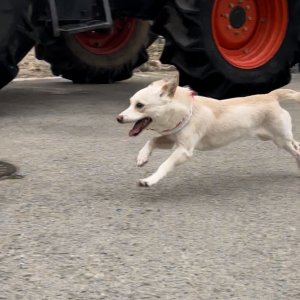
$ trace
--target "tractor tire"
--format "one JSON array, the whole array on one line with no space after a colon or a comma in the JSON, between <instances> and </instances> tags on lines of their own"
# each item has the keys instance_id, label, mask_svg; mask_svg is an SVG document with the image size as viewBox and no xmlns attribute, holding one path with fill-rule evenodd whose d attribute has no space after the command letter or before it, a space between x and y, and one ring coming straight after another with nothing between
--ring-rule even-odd
<instances>
[{"instance_id":1,"label":"tractor tire","mask_svg":"<svg viewBox=\"0 0 300 300\"><path fill-rule=\"evenodd\" d=\"M18 64L34 45L34 37L29 18L29 11L28 9L29 5L24 1L19 1L16 0L12 1L0 1L0 20L1 25L0 32L0 88L2 88L16 77L18 73Z\"/></svg>"},{"instance_id":2,"label":"tractor tire","mask_svg":"<svg viewBox=\"0 0 300 300\"><path fill-rule=\"evenodd\" d=\"M294 24L295 0L262 0L258 1L252 0L216 0L212 1L202 0L187 1L175 0L168 3L154 25L154 30L165 37L166 43L161 59L163 63L176 65L180 73L180 84L188 85L201 95L221 99L238 96L244 96L257 93L265 93L287 84L291 80L290 67L294 65L299 57L299 46Z\"/></svg>"},{"instance_id":3,"label":"tractor tire","mask_svg":"<svg viewBox=\"0 0 300 300\"><path fill-rule=\"evenodd\" d=\"M53 74L71 80L75 83L110 83L131 78L134 69L148 60L148 55L146 51L147 44L149 40L149 28L150 26L148 22L135 19L122 18L115 20L113 29L109 32L103 32L99 31L85 32L72 35L65 34L57 38L51 37L51 34L44 32L41 36L41 42L36 47L36 55L38 59L42 59L50 63Z\"/></svg>"}]
</instances>

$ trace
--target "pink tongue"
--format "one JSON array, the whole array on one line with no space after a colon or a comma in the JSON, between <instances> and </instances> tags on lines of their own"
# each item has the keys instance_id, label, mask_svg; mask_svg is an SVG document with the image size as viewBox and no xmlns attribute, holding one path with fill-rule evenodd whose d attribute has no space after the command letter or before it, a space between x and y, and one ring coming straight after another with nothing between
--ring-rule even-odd
<instances>
[{"instance_id":1,"label":"pink tongue","mask_svg":"<svg viewBox=\"0 0 300 300\"><path fill-rule=\"evenodd\" d=\"M133 128L129 131L129 136L136 136L142 131L142 127L143 123L141 119L140 121L138 121L134 124Z\"/></svg>"},{"instance_id":2,"label":"pink tongue","mask_svg":"<svg viewBox=\"0 0 300 300\"><path fill-rule=\"evenodd\" d=\"M140 129L138 128L132 128L129 132L129 136L136 136L140 133Z\"/></svg>"},{"instance_id":3,"label":"pink tongue","mask_svg":"<svg viewBox=\"0 0 300 300\"><path fill-rule=\"evenodd\" d=\"M129 136L136 136L142 132L145 127L151 123L151 119L149 118L146 118L142 119L136 122L133 127L129 132Z\"/></svg>"}]
</instances>

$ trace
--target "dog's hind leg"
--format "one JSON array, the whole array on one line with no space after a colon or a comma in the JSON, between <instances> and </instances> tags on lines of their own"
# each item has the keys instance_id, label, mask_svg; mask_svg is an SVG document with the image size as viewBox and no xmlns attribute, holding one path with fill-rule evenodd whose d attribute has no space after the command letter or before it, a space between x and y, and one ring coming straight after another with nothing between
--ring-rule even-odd
<instances>
[{"instance_id":1,"label":"dog's hind leg","mask_svg":"<svg viewBox=\"0 0 300 300\"><path fill-rule=\"evenodd\" d=\"M150 156L154 149L158 148L159 149L170 149L174 146L174 142L170 140L167 136L161 136L150 139L139 152L137 159L137 166L141 167L147 163Z\"/></svg>"},{"instance_id":2,"label":"dog's hind leg","mask_svg":"<svg viewBox=\"0 0 300 300\"><path fill-rule=\"evenodd\" d=\"M300 143L294 140L292 141L292 145L295 151L293 155L295 156L297 164L298 164L299 170L300 168Z\"/></svg>"},{"instance_id":3,"label":"dog's hind leg","mask_svg":"<svg viewBox=\"0 0 300 300\"><path fill-rule=\"evenodd\" d=\"M284 149L295 157L299 168L300 170L300 145L298 141L292 140L293 141L288 141L284 144L282 146L283 150Z\"/></svg>"},{"instance_id":4,"label":"dog's hind leg","mask_svg":"<svg viewBox=\"0 0 300 300\"><path fill-rule=\"evenodd\" d=\"M270 129L273 135L273 141L278 147L283 149L285 150L295 157L299 168L300 168L300 146L299 142L295 141L293 137L292 128L292 124L290 115L286 110L282 109L282 113L278 116L281 118L274 118L275 121Z\"/></svg>"},{"instance_id":5,"label":"dog's hind leg","mask_svg":"<svg viewBox=\"0 0 300 300\"><path fill-rule=\"evenodd\" d=\"M255 134L257 138L258 138L263 141L268 141L272 140L272 136L270 132L265 128L262 127L258 129Z\"/></svg>"},{"instance_id":6,"label":"dog's hind leg","mask_svg":"<svg viewBox=\"0 0 300 300\"><path fill-rule=\"evenodd\" d=\"M260 140L264 141L268 141L272 140L272 137L270 135L263 133L259 133L256 135Z\"/></svg>"},{"instance_id":7,"label":"dog's hind leg","mask_svg":"<svg viewBox=\"0 0 300 300\"><path fill-rule=\"evenodd\" d=\"M181 146L175 149L175 150L164 163L162 163L155 173L154 173L150 176L144 179L139 180L139 185L147 187L151 186L155 184L159 181L175 168L176 166L181 164L186 161L186 160L192 156L193 152L192 150L190 151L185 148Z\"/></svg>"}]
</instances>

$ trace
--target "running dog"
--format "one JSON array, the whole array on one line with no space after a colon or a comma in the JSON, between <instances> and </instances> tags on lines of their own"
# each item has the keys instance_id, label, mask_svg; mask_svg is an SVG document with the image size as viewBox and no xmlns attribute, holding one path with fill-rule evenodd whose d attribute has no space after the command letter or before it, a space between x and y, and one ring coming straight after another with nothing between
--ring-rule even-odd
<instances>
[{"instance_id":1,"label":"running dog","mask_svg":"<svg viewBox=\"0 0 300 300\"><path fill-rule=\"evenodd\" d=\"M279 147L289 152L296 160L300 169L300 144L293 138L291 118L290 114L278 104L287 100L296 100L300 105L300 93L289 89L278 89L269 93L244 97L233 98L221 101L211 98L197 96L190 88L178 86L178 77L168 80L156 81L132 96L129 107L118 115L117 119L118 123L135 123L128 135L137 136L146 128L157 132L161 135L150 139L140 151L137 158L137 165L141 167L147 163L152 152L155 148L166 149L174 148L174 152L160 166L155 173L146 178L139 180L139 185L146 187L151 186L157 183L177 166L193 156L194 149L205 150L212 150L226 145L242 138L254 136L264 141L271 140Z\"/></svg>"}]
</instances>

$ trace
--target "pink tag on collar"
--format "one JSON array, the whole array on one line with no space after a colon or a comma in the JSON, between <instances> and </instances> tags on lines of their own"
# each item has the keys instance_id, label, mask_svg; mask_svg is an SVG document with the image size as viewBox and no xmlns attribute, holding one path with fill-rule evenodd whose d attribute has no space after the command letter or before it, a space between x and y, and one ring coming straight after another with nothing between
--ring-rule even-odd
<instances>
[{"instance_id":1,"label":"pink tag on collar","mask_svg":"<svg viewBox=\"0 0 300 300\"><path fill-rule=\"evenodd\" d=\"M190 96L194 97L197 96L197 92L193 90L190 91Z\"/></svg>"}]
</instances>

